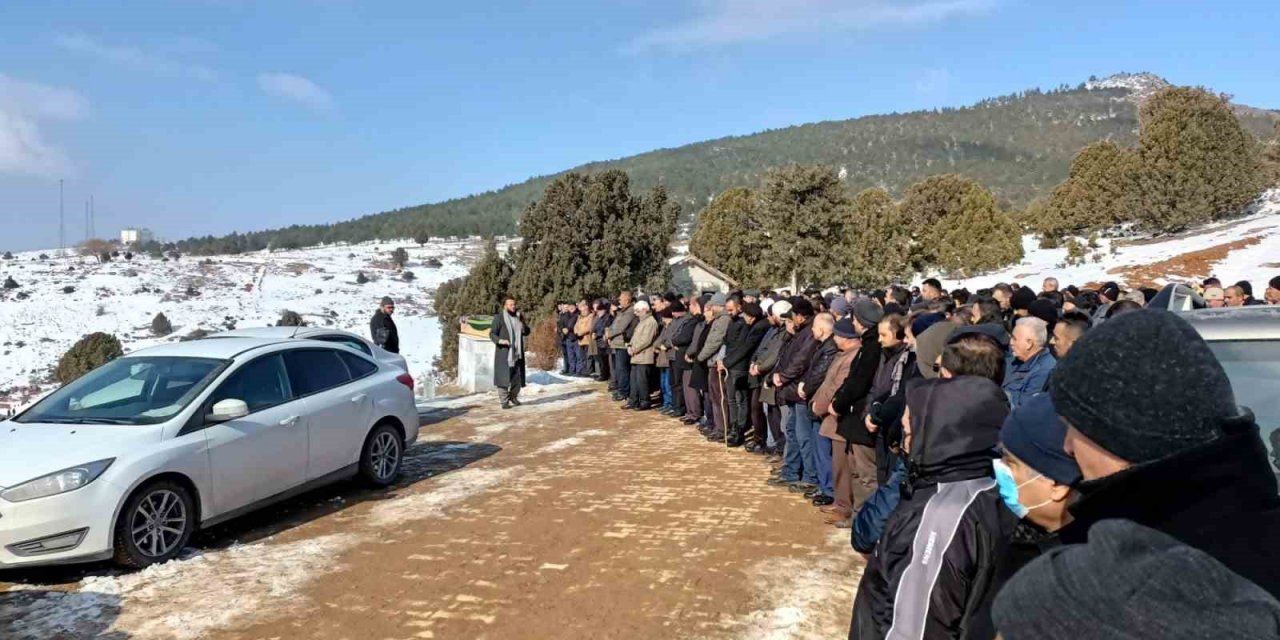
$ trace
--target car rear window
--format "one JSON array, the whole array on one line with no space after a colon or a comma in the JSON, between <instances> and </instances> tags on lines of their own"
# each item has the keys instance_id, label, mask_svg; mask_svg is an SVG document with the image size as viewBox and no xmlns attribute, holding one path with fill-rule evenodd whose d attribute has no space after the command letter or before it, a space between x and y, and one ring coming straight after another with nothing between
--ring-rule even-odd
<instances>
[{"instance_id":1,"label":"car rear window","mask_svg":"<svg viewBox=\"0 0 1280 640\"><path fill-rule=\"evenodd\" d=\"M362 358L353 354L346 353L342 353L341 358L347 366L353 378L361 378L372 374L377 370L377 366Z\"/></svg>"},{"instance_id":2,"label":"car rear window","mask_svg":"<svg viewBox=\"0 0 1280 640\"><path fill-rule=\"evenodd\" d=\"M345 384L350 381L352 377L338 351L327 349L288 350L284 355L289 377L295 396L306 396Z\"/></svg>"}]
</instances>

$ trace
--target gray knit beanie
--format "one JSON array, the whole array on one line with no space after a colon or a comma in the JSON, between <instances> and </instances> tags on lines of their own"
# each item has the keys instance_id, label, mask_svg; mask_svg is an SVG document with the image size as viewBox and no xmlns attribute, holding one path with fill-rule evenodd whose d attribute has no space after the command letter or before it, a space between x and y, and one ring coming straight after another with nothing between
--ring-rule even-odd
<instances>
[{"instance_id":1,"label":"gray knit beanie","mask_svg":"<svg viewBox=\"0 0 1280 640\"><path fill-rule=\"evenodd\" d=\"M1185 545L1166 534L1126 520L1102 520L1089 529L1088 544L1063 546L1052 550L1021 569L1000 590L991 612L998 631L1005 640L1058 640L1233 639L1276 638L1280 632L1280 603L1262 588L1235 573L1208 554Z\"/></svg>"},{"instance_id":2,"label":"gray knit beanie","mask_svg":"<svg viewBox=\"0 0 1280 640\"><path fill-rule=\"evenodd\" d=\"M1229 379L1205 341L1187 322L1169 311L1148 309L1117 316L1086 334L1058 364L1051 379L1050 391L1057 410L1073 427L1106 450L1133 464L1158 460L1219 437L1221 420L1238 413Z\"/></svg>"}]
</instances>

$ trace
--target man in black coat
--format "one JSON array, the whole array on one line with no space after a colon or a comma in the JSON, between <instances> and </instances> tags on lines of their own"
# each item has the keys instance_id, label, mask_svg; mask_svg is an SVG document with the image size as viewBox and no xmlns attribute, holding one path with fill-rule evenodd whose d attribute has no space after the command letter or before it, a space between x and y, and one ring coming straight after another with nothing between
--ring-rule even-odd
<instances>
[{"instance_id":1,"label":"man in black coat","mask_svg":"<svg viewBox=\"0 0 1280 640\"><path fill-rule=\"evenodd\" d=\"M517 397L525 382L526 365L525 360L526 339L531 330L524 321L522 313L518 311L513 297L505 296L502 309L493 319L490 331L490 339L496 346L493 363L494 377L494 385L499 391L498 395L503 409L521 405Z\"/></svg>"},{"instance_id":2,"label":"man in black coat","mask_svg":"<svg viewBox=\"0 0 1280 640\"><path fill-rule=\"evenodd\" d=\"M395 309L395 302L389 297L383 297L380 306L373 316L370 324L371 340L378 346L391 353L399 353L399 345L398 330L392 317Z\"/></svg>"},{"instance_id":3,"label":"man in black coat","mask_svg":"<svg viewBox=\"0 0 1280 640\"><path fill-rule=\"evenodd\" d=\"M757 303L749 302L743 304L737 319L731 325L725 341L726 352L722 364L727 373L725 389L729 399L729 422L728 447L738 447L744 444L747 425L752 407L747 404L750 394L748 382L751 358L770 325L763 319L763 312Z\"/></svg>"},{"instance_id":4,"label":"man in black coat","mask_svg":"<svg viewBox=\"0 0 1280 640\"><path fill-rule=\"evenodd\" d=\"M777 477L769 480L769 484L776 486L787 486L808 492L818 486L817 469L806 465L800 443L797 438L797 421L799 417L795 404L803 402L795 396L795 389L807 368L813 352L818 345L813 336L812 323L814 312L812 304L804 297L796 297L789 310L780 317L789 322L793 331L793 336L786 346L772 374L772 382L780 401L785 403L782 420L786 440L782 464Z\"/></svg>"},{"instance_id":5,"label":"man in black coat","mask_svg":"<svg viewBox=\"0 0 1280 640\"><path fill-rule=\"evenodd\" d=\"M908 453L907 475L902 487L902 499L888 520L858 586L849 638L853 640L878 640L882 638L932 638L989 639L995 637L991 611L1017 519L1003 502L993 472L996 445L1008 408L1003 391L991 379L975 376L912 381L907 390L907 407L904 417L903 450Z\"/></svg>"},{"instance_id":6,"label":"man in black coat","mask_svg":"<svg viewBox=\"0 0 1280 640\"><path fill-rule=\"evenodd\" d=\"M1280 595L1280 496L1258 425L1249 409L1236 405L1230 380L1207 344L1187 322L1168 310L1147 309L1117 316L1086 334L1061 362L1049 384L1053 403L1068 426L1065 449L1078 463L1085 481L1075 487L1082 497L1069 508L1074 520L1060 531L1064 544L1084 543L1091 528L1104 519L1123 518L1160 531L1210 555L1276 597Z\"/></svg>"}]
</instances>

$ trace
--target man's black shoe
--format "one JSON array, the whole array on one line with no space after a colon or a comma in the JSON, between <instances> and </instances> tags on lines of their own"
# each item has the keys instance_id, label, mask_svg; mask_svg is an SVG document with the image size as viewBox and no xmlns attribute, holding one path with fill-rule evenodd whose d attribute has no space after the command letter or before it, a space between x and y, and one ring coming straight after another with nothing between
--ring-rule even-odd
<instances>
[{"instance_id":1,"label":"man's black shoe","mask_svg":"<svg viewBox=\"0 0 1280 640\"><path fill-rule=\"evenodd\" d=\"M780 477L774 477L767 480L766 484L770 486L783 487L787 487L789 488L799 483L799 480L787 480Z\"/></svg>"},{"instance_id":2,"label":"man's black shoe","mask_svg":"<svg viewBox=\"0 0 1280 640\"><path fill-rule=\"evenodd\" d=\"M728 441L726 446L730 448L735 448L742 447L744 443L744 440L740 438L730 438Z\"/></svg>"},{"instance_id":3,"label":"man's black shoe","mask_svg":"<svg viewBox=\"0 0 1280 640\"><path fill-rule=\"evenodd\" d=\"M710 441L724 441L724 435L722 432L712 431L705 434L706 439Z\"/></svg>"},{"instance_id":4,"label":"man's black shoe","mask_svg":"<svg viewBox=\"0 0 1280 640\"><path fill-rule=\"evenodd\" d=\"M834 497L820 494L812 498L812 504L816 506L826 506L830 505L834 503Z\"/></svg>"},{"instance_id":5,"label":"man's black shoe","mask_svg":"<svg viewBox=\"0 0 1280 640\"><path fill-rule=\"evenodd\" d=\"M523 404L516 398L512 398L510 401L513 406L520 406Z\"/></svg>"},{"instance_id":6,"label":"man's black shoe","mask_svg":"<svg viewBox=\"0 0 1280 640\"><path fill-rule=\"evenodd\" d=\"M621 411L622 410L633 410L635 409L635 405L634 405L629 402L620 406Z\"/></svg>"},{"instance_id":7,"label":"man's black shoe","mask_svg":"<svg viewBox=\"0 0 1280 640\"><path fill-rule=\"evenodd\" d=\"M791 491L797 493L807 493L816 489L817 486L801 481L791 485Z\"/></svg>"}]
</instances>

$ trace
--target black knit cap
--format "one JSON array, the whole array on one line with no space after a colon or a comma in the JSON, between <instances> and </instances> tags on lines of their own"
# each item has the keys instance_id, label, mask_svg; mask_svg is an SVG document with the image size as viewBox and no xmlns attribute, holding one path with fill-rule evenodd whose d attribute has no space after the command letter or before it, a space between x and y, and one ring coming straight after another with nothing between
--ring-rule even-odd
<instances>
[{"instance_id":1,"label":"black knit cap","mask_svg":"<svg viewBox=\"0 0 1280 640\"><path fill-rule=\"evenodd\" d=\"M1037 298L1035 292L1026 287L1022 287L1013 292L1010 302L1010 307L1016 310L1023 309L1029 309L1031 305Z\"/></svg>"},{"instance_id":2,"label":"black knit cap","mask_svg":"<svg viewBox=\"0 0 1280 640\"><path fill-rule=\"evenodd\" d=\"M1149 308L1114 317L1086 334L1057 365L1049 389L1058 411L1075 429L1118 457L1135 464L1157 460L1218 438L1222 419L1236 415L1237 411L1230 380L1207 344L1187 322L1171 312Z\"/></svg>"}]
</instances>

